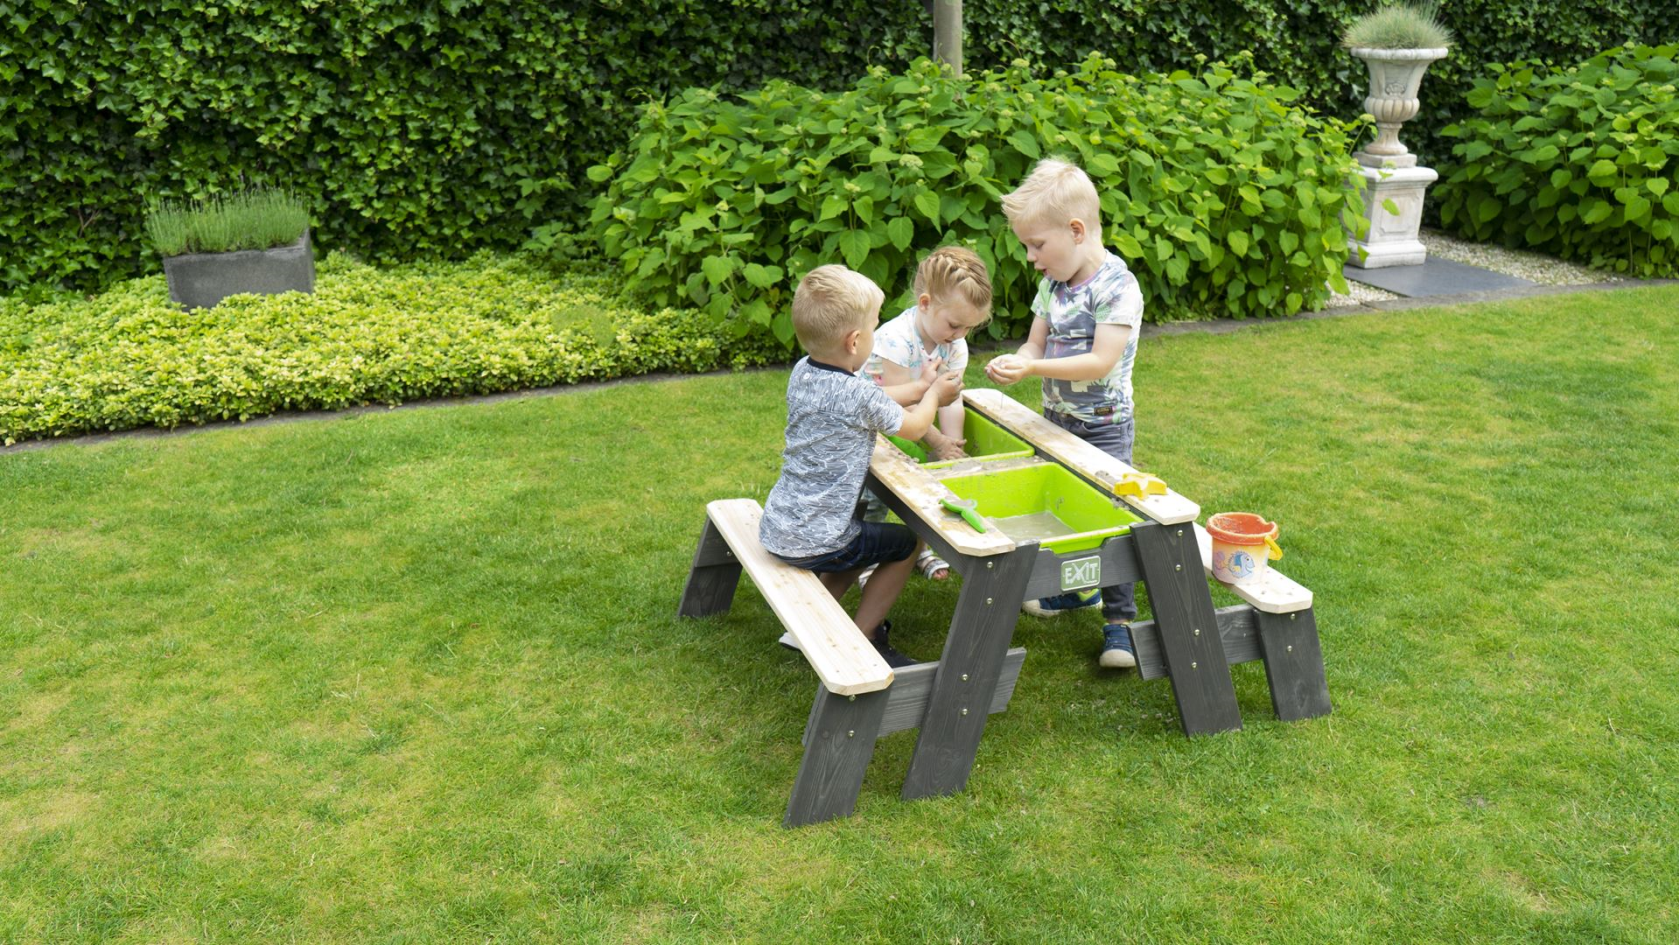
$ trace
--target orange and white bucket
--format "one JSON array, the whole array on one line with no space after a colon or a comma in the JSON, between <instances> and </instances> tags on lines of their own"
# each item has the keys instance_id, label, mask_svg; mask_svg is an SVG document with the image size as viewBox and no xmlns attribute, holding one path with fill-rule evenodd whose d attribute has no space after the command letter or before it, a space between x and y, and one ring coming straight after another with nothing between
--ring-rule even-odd
<instances>
[{"instance_id":1,"label":"orange and white bucket","mask_svg":"<svg viewBox=\"0 0 1679 945\"><path fill-rule=\"evenodd\" d=\"M1212 540L1212 569L1215 578L1222 582L1234 584L1246 584L1260 579L1266 572L1269 560L1281 559L1283 553L1275 540L1279 530L1277 524L1267 521L1257 514L1240 512L1226 512L1213 515L1208 521L1207 531Z\"/></svg>"}]
</instances>

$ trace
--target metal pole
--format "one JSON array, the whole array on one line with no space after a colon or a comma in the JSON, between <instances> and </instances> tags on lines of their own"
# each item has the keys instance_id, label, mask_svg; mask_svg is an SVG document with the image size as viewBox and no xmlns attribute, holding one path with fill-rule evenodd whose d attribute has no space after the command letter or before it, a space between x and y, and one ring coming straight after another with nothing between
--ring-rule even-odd
<instances>
[{"instance_id":1,"label":"metal pole","mask_svg":"<svg viewBox=\"0 0 1679 945\"><path fill-rule=\"evenodd\" d=\"M961 76L963 71L962 34L962 0L933 0L934 32L934 58L950 65L957 76Z\"/></svg>"}]
</instances>

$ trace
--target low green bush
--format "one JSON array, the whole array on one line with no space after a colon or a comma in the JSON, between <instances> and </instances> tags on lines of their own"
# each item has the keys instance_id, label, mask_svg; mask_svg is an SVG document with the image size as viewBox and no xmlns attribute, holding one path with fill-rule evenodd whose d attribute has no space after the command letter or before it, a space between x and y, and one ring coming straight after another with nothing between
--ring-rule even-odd
<instances>
[{"instance_id":1,"label":"low green bush","mask_svg":"<svg viewBox=\"0 0 1679 945\"><path fill-rule=\"evenodd\" d=\"M843 260L905 303L916 258L943 243L962 243L985 259L997 291L994 335L1022 328L1036 281L998 203L1042 155L1064 153L1091 173L1101 193L1105 242L1124 256L1142 281L1151 321L1292 313L1324 302L1348 252L1342 217L1353 218L1346 191L1356 127L1290 107L1295 91L1215 62L1199 72L1139 77L1114 72L1114 63L1092 55L1075 71L1040 79L1019 60L1010 69L957 79L924 59L899 76L877 68L847 92L827 95L779 81L731 100L708 88L647 107L631 147L589 173L609 185L593 206L593 233L609 258L620 260L630 286L662 304L691 303L731 323L736 334L769 325L784 344L792 343L788 299L796 279L818 264Z\"/></svg>"},{"instance_id":2,"label":"low green bush","mask_svg":"<svg viewBox=\"0 0 1679 945\"><path fill-rule=\"evenodd\" d=\"M326 409L445 396L489 393L660 371L691 372L764 363L780 355L772 342L722 338L707 318L691 310L643 311L624 304L615 295L616 279L596 272L553 277L518 259L481 255L464 263L428 263L382 271L334 253L320 265L315 295L236 296L211 309L185 311L171 303L162 277L130 280L93 299L63 296L39 305L0 297L0 442L88 432L245 419L284 410Z\"/></svg>"},{"instance_id":3,"label":"low green bush","mask_svg":"<svg viewBox=\"0 0 1679 945\"><path fill-rule=\"evenodd\" d=\"M1531 61L1491 67L1492 77L1480 80L1467 98L1479 116L1443 129L1443 134L1458 141L1452 150L1457 163L1447 169L1437 190L1443 226L1470 239L1499 241L1642 276L1679 276L1679 70L1678 45L1629 46L1608 51L1574 67L1556 71Z\"/></svg>"}]
</instances>

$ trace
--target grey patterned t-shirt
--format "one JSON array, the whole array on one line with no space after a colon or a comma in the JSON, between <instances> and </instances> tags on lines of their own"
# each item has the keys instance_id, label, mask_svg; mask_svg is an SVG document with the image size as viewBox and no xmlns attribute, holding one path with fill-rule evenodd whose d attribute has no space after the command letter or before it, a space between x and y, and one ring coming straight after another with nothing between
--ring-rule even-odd
<instances>
[{"instance_id":1,"label":"grey patterned t-shirt","mask_svg":"<svg viewBox=\"0 0 1679 945\"><path fill-rule=\"evenodd\" d=\"M1137 281L1121 258L1110 252L1099 270L1078 287L1043 278L1032 307L1035 316L1048 322L1049 330L1044 353L1045 358L1071 357L1091 352L1097 325L1114 324L1133 329L1121 356L1106 377L1085 382L1045 378L1042 385L1045 410L1096 425L1122 422L1132 416L1132 374L1143 310L1143 298Z\"/></svg>"},{"instance_id":2,"label":"grey patterned t-shirt","mask_svg":"<svg viewBox=\"0 0 1679 945\"><path fill-rule=\"evenodd\" d=\"M855 511L874 446L876 432L895 434L901 426L905 411L870 380L805 357L793 367L787 388L788 415L782 473L766 499L759 538L768 551L787 558L811 557L841 549L858 533Z\"/></svg>"}]
</instances>

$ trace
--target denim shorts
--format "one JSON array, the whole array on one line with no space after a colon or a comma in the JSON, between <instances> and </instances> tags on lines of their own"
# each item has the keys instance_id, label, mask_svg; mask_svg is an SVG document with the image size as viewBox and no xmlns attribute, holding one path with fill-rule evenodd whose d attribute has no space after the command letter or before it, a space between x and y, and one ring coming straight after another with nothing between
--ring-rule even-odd
<instances>
[{"instance_id":1,"label":"denim shorts","mask_svg":"<svg viewBox=\"0 0 1679 945\"><path fill-rule=\"evenodd\" d=\"M857 570L871 565L905 560L914 553L918 540L912 530L903 524L861 521L859 532L848 544L837 550L804 558L776 557L795 567L817 573L835 573Z\"/></svg>"}]
</instances>

